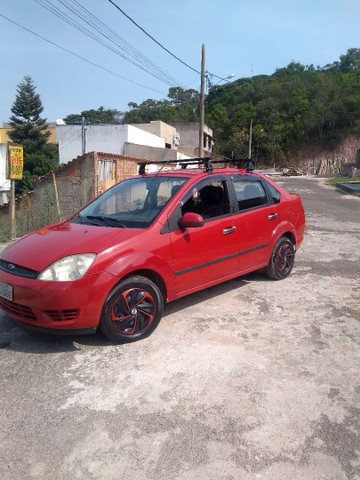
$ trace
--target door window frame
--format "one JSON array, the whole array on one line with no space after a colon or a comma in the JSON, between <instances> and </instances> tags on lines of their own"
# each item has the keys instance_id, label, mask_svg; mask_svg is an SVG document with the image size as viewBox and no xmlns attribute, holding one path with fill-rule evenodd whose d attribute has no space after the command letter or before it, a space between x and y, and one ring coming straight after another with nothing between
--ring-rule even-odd
<instances>
[{"instance_id":1,"label":"door window frame","mask_svg":"<svg viewBox=\"0 0 360 480\"><path fill-rule=\"evenodd\" d=\"M236 212L239 213L245 212L256 209L263 208L267 206L272 205L276 203L274 199L270 193L270 190L267 186L267 182L260 178L256 176L246 175L232 175L229 180L232 186L233 194L233 201L235 205ZM252 184L258 184L265 194L263 202L256 205L256 202L253 202L253 206L249 201L247 208L241 208L240 202L237 195L235 187L235 182L240 182ZM242 206L246 206L245 202Z\"/></svg>"}]
</instances>

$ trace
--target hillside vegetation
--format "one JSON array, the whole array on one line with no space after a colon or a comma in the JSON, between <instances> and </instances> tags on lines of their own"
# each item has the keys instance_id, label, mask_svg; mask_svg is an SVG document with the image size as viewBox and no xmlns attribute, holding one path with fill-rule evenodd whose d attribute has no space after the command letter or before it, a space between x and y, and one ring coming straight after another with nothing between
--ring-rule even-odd
<instances>
[{"instance_id":1,"label":"hillside vegetation","mask_svg":"<svg viewBox=\"0 0 360 480\"><path fill-rule=\"evenodd\" d=\"M253 118L253 156L268 163L285 160L295 151L304 147L315 144L324 149L332 149L343 137L358 132L360 125L360 49L351 49L336 62L321 68L292 63L285 68L279 69L271 76L260 76L239 80L230 85L225 85L211 89L207 98L207 121L216 133L217 147L225 155L246 156L250 123Z\"/></svg>"},{"instance_id":2,"label":"hillside vegetation","mask_svg":"<svg viewBox=\"0 0 360 480\"><path fill-rule=\"evenodd\" d=\"M290 63L287 67L278 69L271 75L260 75L210 87L205 102L205 122L214 131L215 153L239 158L248 156L250 125L252 125L252 157L265 165L285 163L297 150L313 144L325 149L334 148L340 140L349 135L358 132L360 128L360 49L352 48L337 61L323 67L305 66L295 62ZM149 99L139 104L129 102L129 111L123 112L108 110L113 113L113 123L140 123L159 120L169 123L198 121L199 93L194 89L170 88L167 100L155 100ZM69 119L73 120L77 115L70 115ZM86 112L82 112L81 116L86 116Z\"/></svg>"}]
</instances>

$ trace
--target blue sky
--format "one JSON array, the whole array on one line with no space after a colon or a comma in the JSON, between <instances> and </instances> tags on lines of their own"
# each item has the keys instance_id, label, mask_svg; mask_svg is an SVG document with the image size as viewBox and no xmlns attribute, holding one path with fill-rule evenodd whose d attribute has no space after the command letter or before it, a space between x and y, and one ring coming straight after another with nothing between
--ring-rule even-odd
<instances>
[{"instance_id":1,"label":"blue sky","mask_svg":"<svg viewBox=\"0 0 360 480\"><path fill-rule=\"evenodd\" d=\"M43 102L45 119L54 121L69 114L101 106L126 111L130 102L140 103L148 98L157 99L166 98L169 85L132 64L63 21L40 4L52 5L73 16L63 5L82 5L104 25L109 28L153 63L153 69L161 68L162 76L172 77L171 83L186 88L199 89L200 77L195 70L200 71L201 47L205 43L206 55L206 70L222 78L234 73L234 79L262 74L270 74L294 61L307 65L323 66L336 60L350 48L360 48L359 28L360 0L169 0L112 0L128 15L160 43L192 68L188 68L163 50L123 15L107 0L62 0L63 4L58 0L0 0L0 14L54 43L102 67L98 68L26 31L0 16L1 45L0 108L0 125L8 120L18 85L26 74L31 76ZM85 26L78 17L76 21Z\"/></svg>"}]
</instances>

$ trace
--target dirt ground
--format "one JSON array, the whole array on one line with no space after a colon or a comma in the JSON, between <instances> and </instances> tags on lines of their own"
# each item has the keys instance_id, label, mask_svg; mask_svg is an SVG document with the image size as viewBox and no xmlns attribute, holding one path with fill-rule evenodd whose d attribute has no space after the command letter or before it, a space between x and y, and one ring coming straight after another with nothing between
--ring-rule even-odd
<instances>
[{"instance_id":1,"label":"dirt ground","mask_svg":"<svg viewBox=\"0 0 360 480\"><path fill-rule=\"evenodd\" d=\"M79 479L126 480L360 480L360 198L343 194L311 176L279 179L285 187L302 195L307 217L306 237L297 255L295 268L288 279L275 283L256 272L167 305L164 318L152 336L144 341L127 345L113 345L99 335L85 337L51 337L28 333L5 316L0 316L0 405L2 414L0 433L0 479L5 480L31 479L42 480Z\"/></svg>"}]
</instances>

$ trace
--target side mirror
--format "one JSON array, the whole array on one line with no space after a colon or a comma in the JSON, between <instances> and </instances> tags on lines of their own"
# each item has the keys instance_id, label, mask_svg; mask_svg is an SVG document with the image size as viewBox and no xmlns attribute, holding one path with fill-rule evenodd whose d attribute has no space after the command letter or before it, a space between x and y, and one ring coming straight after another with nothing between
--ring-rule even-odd
<instances>
[{"instance_id":1,"label":"side mirror","mask_svg":"<svg viewBox=\"0 0 360 480\"><path fill-rule=\"evenodd\" d=\"M202 227L204 223L204 221L203 217L199 214L192 212L186 212L182 217L179 222L179 225L181 229L198 227Z\"/></svg>"}]
</instances>

